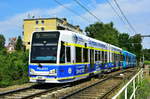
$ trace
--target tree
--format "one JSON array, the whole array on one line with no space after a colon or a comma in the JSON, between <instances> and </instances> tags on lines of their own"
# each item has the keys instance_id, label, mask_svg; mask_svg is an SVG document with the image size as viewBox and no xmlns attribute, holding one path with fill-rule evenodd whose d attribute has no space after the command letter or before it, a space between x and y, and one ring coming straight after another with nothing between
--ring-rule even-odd
<instances>
[{"instance_id":1,"label":"tree","mask_svg":"<svg viewBox=\"0 0 150 99\"><path fill-rule=\"evenodd\" d=\"M145 60L150 61L150 49L143 49L143 52Z\"/></svg>"},{"instance_id":2,"label":"tree","mask_svg":"<svg viewBox=\"0 0 150 99\"><path fill-rule=\"evenodd\" d=\"M137 58L139 61L142 56L142 46L141 42L142 44L142 39L140 34L137 34L135 35L130 38L131 40L131 42L130 51L136 54L137 56Z\"/></svg>"},{"instance_id":3,"label":"tree","mask_svg":"<svg viewBox=\"0 0 150 99\"><path fill-rule=\"evenodd\" d=\"M131 46L130 37L128 33L121 33L123 34L119 34L119 39L118 37L119 43L119 47L124 49L125 50L130 50L130 44Z\"/></svg>"},{"instance_id":4,"label":"tree","mask_svg":"<svg viewBox=\"0 0 150 99\"><path fill-rule=\"evenodd\" d=\"M0 35L0 50L2 50L5 46L5 38L1 33Z\"/></svg>"},{"instance_id":5,"label":"tree","mask_svg":"<svg viewBox=\"0 0 150 99\"><path fill-rule=\"evenodd\" d=\"M103 22L99 23L101 22L97 22L94 24L89 25L91 26L86 27L85 31L89 37L91 37L105 42L118 46L118 38L119 32L113 27L113 23L111 22L107 24L101 23Z\"/></svg>"},{"instance_id":6,"label":"tree","mask_svg":"<svg viewBox=\"0 0 150 99\"><path fill-rule=\"evenodd\" d=\"M23 46L23 42L22 41L21 36L18 36L15 48L15 50L22 50Z\"/></svg>"}]
</instances>

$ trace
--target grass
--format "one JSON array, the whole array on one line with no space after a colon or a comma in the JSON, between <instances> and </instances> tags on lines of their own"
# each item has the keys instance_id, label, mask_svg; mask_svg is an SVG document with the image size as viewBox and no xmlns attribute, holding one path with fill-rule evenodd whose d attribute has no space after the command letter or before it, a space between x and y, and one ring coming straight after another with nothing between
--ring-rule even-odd
<instances>
[{"instance_id":1,"label":"grass","mask_svg":"<svg viewBox=\"0 0 150 99\"><path fill-rule=\"evenodd\" d=\"M150 83L150 77L148 78L144 78L144 80L138 85L141 86L137 89L136 94L136 99L148 99L149 96L150 98L150 87L149 89ZM127 99L129 99L129 98L131 95L133 91L133 88L131 84L130 84L127 89L128 89L127 94L128 94ZM124 93L126 92L124 90L123 93L116 99L125 99ZM136 83L136 85L137 85L137 84Z\"/></svg>"},{"instance_id":2,"label":"grass","mask_svg":"<svg viewBox=\"0 0 150 99\"><path fill-rule=\"evenodd\" d=\"M144 64L149 65L150 65L150 61L144 61Z\"/></svg>"},{"instance_id":3,"label":"grass","mask_svg":"<svg viewBox=\"0 0 150 99\"><path fill-rule=\"evenodd\" d=\"M137 91L136 95L136 99L148 99L149 96L150 98L150 87L149 89L150 83L150 77L146 77L148 78L144 78L144 79L140 85L140 87Z\"/></svg>"}]
</instances>

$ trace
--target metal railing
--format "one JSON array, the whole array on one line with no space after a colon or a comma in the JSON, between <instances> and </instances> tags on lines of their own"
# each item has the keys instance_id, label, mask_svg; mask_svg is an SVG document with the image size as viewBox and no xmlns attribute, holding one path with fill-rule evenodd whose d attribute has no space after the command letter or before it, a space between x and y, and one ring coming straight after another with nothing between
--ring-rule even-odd
<instances>
[{"instance_id":1,"label":"metal railing","mask_svg":"<svg viewBox=\"0 0 150 99\"><path fill-rule=\"evenodd\" d=\"M119 89L119 91L116 95L111 98L113 99L118 99L119 97L119 96L123 95L124 99L135 99L135 94L139 84L142 82L143 76L143 69L142 69L133 77L132 77L130 81L124 86L123 87L120 91ZM132 95L131 93L131 89L129 89L129 87L132 88ZM128 93L128 89L130 91L130 92L129 91ZM129 93L131 94L130 96Z\"/></svg>"}]
</instances>

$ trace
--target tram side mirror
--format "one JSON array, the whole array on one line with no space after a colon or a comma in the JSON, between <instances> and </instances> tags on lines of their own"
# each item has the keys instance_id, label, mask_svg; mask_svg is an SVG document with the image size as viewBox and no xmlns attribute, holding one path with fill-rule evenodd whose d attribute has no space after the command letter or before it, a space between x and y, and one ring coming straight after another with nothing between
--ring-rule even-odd
<instances>
[{"instance_id":1,"label":"tram side mirror","mask_svg":"<svg viewBox=\"0 0 150 99\"><path fill-rule=\"evenodd\" d=\"M28 45L30 45L30 42L28 42Z\"/></svg>"}]
</instances>

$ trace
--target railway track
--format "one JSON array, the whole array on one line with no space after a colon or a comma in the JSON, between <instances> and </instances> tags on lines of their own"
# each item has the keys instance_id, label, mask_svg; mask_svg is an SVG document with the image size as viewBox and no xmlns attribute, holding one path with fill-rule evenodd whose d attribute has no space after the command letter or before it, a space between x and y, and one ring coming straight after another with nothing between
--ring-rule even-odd
<instances>
[{"instance_id":1,"label":"railway track","mask_svg":"<svg viewBox=\"0 0 150 99\"><path fill-rule=\"evenodd\" d=\"M127 70L115 73L112 73L107 77L98 81L98 82L92 84L88 86L84 87L72 92L61 97L58 98L61 99L108 99L108 96L116 89L126 80L128 79L135 74L135 70L131 69Z\"/></svg>"},{"instance_id":2,"label":"railway track","mask_svg":"<svg viewBox=\"0 0 150 99\"><path fill-rule=\"evenodd\" d=\"M89 99L102 98L102 99L108 96L109 94L110 93L120 85L125 78L126 80L128 76L132 74L132 73L136 71L132 69L128 69L130 70L121 71L121 72L119 71L104 75L106 77L104 78L94 80L96 81L88 80L84 80L80 82L76 82L71 86L68 84L40 84L29 87L24 88L10 91L6 92L0 93L0 99L78 99ZM75 86L79 86L80 87L78 87ZM52 93L54 92L55 94ZM43 96L45 97L42 97Z\"/></svg>"},{"instance_id":3,"label":"railway track","mask_svg":"<svg viewBox=\"0 0 150 99\"><path fill-rule=\"evenodd\" d=\"M68 86L69 85L56 85L58 84L54 85L53 83L53 86L49 84L40 84L36 85L29 87L19 89L15 90L13 90L6 92L0 93L0 99L31 99L35 97L41 96L41 95L46 93L51 92L64 88Z\"/></svg>"}]
</instances>

